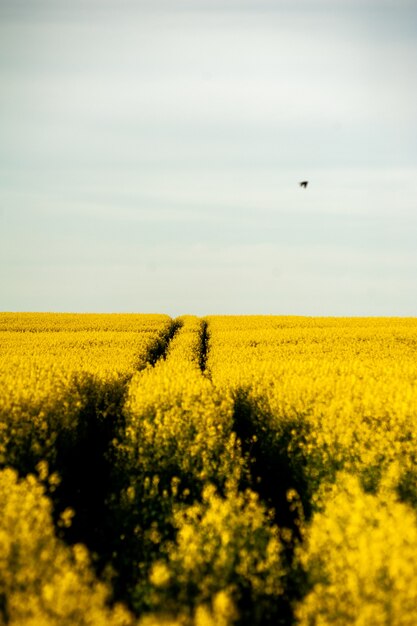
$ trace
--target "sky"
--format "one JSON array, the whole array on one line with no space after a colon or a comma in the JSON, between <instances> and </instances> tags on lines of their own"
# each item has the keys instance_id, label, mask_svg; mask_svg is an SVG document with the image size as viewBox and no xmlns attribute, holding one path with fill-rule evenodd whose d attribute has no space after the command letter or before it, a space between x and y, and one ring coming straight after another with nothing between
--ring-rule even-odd
<instances>
[{"instance_id":1,"label":"sky","mask_svg":"<svg viewBox=\"0 0 417 626\"><path fill-rule=\"evenodd\" d=\"M253 314L347 316L417 316L417 0L70 0L0 0L0 311L155 312L171 314ZM301 180L309 180L307 190L298 186Z\"/></svg>"}]
</instances>

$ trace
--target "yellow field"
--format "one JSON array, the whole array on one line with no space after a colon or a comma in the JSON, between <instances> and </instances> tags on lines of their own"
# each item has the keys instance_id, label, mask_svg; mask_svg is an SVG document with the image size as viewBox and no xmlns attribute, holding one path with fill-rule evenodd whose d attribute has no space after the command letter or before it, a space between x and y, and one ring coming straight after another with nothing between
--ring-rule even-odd
<instances>
[{"instance_id":1,"label":"yellow field","mask_svg":"<svg viewBox=\"0 0 417 626\"><path fill-rule=\"evenodd\" d=\"M24 626L65 625L216 626L264 624L414 626L417 619L417 318L319 318L267 316L185 316L174 320L165 315L0 314L0 582L0 623Z\"/></svg>"}]
</instances>

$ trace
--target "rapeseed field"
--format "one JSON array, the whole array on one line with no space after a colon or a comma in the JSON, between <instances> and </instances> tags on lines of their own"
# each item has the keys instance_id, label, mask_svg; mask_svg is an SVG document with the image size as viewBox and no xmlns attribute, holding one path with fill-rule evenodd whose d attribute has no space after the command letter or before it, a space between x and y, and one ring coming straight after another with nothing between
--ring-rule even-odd
<instances>
[{"instance_id":1,"label":"rapeseed field","mask_svg":"<svg viewBox=\"0 0 417 626\"><path fill-rule=\"evenodd\" d=\"M315 318L288 316L184 316L174 319L166 315L2 313L0 319L0 623L16 626L101 625L129 626L334 625L415 626L417 616L417 318Z\"/></svg>"}]
</instances>

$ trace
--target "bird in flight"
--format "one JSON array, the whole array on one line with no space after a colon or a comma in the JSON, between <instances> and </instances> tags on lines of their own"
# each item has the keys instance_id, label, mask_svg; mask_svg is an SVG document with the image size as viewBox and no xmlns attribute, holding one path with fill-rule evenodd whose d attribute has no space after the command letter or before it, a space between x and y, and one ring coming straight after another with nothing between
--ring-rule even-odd
<instances>
[{"instance_id":1,"label":"bird in flight","mask_svg":"<svg viewBox=\"0 0 417 626\"><path fill-rule=\"evenodd\" d=\"M303 181L299 183L300 187L307 188L308 182L309 181Z\"/></svg>"}]
</instances>

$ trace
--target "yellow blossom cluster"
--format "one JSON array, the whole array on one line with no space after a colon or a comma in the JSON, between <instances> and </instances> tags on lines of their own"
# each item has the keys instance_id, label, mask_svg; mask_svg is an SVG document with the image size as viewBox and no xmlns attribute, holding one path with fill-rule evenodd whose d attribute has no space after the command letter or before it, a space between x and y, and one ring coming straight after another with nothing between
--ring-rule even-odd
<instances>
[{"instance_id":1,"label":"yellow blossom cluster","mask_svg":"<svg viewBox=\"0 0 417 626\"><path fill-rule=\"evenodd\" d=\"M188 614L184 613L173 616L168 613L160 612L158 615L154 614L147 615L141 619L138 626L231 626L237 622L238 618L238 613L235 605L229 594L225 591L219 591L209 603L200 603L195 609L191 618Z\"/></svg>"},{"instance_id":2,"label":"yellow blossom cluster","mask_svg":"<svg viewBox=\"0 0 417 626\"><path fill-rule=\"evenodd\" d=\"M0 623L12 626L88 626L133 626L134 620L127 610L118 604L109 609L110 588L97 580L93 572L87 550L81 545L67 546L56 537L52 516L51 502L45 495L43 487L34 476L29 475L24 479L19 480L15 471L11 469L0 470L0 595L1 599L0 614ZM72 512L66 511L63 517L69 517Z\"/></svg>"},{"instance_id":3,"label":"yellow blossom cluster","mask_svg":"<svg viewBox=\"0 0 417 626\"><path fill-rule=\"evenodd\" d=\"M220 497L213 485L207 485L203 490L201 501L187 507L177 507L174 513L174 525L178 531L175 542L170 543L165 549L168 555L168 562L155 562L150 573L160 605L166 606L174 600L176 605L188 606L194 602L206 602L215 597L216 593L225 592L232 598L238 585L245 589L246 593L259 599L267 597L278 598L283 591L282 580L284 572L281 560L281 547L278 529L272 524L267 524L271 517L254 492L249 490L237 494L234 485L226 489L225 497Z\"/></svg>"},{"instance_id":4,"label":"yellow blossom cluster","mask_svg":"<svg viewBox=\"0 0 417 626\"><path fill-rule=\"evenodd\" d=\"M309 626L313 624L346 626L350 625L359 626L414 626L417 614L417 521L415 511L400 501L392 490L381 490L377 495L365 493L356 476L342 472L337 477L336 484L323 490L319 495L323 509L315 514L305 536L305 543L298 549L297 558L309 575L310 590L296 609L297 623L301 626Z\"/></svg>"}]
</instances>

